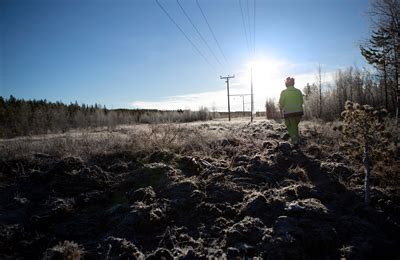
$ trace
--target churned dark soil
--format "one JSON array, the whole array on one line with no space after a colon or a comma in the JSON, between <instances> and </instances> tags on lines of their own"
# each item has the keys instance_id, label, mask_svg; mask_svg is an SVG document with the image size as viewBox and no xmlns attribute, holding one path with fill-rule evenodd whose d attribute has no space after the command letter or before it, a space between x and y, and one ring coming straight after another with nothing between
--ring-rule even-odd
<instances>
[{"instance_id":1,"label":"churned dark soil","mask_svg":"<svg viewBox=\"0 0 400 260\"><path fill-rule=\"evenodd\" d=\"M269 122L259 122L235 130L240 138L224 138L209 145L217 150L215 156L165 151L138 152L126 151L110 154L94 155L88 160L72 157L61 158L39 153L34 158L0 161L0 258L11 259L19 258L30 259L60 259L68 253L88 259L191 259L256 257L269 259L400 259L400 197L398 188L373 188L371 206L363 205L362 176L351 169L341 153L328 153L313 145L294 147L289 143L282 125ZM259 141L260 146L253 144L246 136Z\"/></svg>"}]
</instances>

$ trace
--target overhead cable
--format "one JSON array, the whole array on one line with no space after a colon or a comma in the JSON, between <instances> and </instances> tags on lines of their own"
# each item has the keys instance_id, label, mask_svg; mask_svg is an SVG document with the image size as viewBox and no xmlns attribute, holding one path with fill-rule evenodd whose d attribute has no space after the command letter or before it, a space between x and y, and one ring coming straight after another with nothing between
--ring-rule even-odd
<instances>
[{"instance_id":1,"label":"overhead cable","mask_svg":"<svg viewBox=\"0 0 400 260\"><path fill-rule=\"evenodd\" d=\"M224 53L216 37L212 28L209 23L207 18L206 18L205 14L198 1L199 0L196 0L197 5L200 10L203 17L206 22L207 25L213 37L213 38L217 45L219 50L224 58L225 61L228 65L228 62Z\"/></svg>"},{"instance_id":2,"label":"overhead cable","mask_svg":"<svg viewBox=\"0 0 400 260\"><path fill-rule=\"evenodd\" d=\"M179 0L176 0L179 6L186 17L190 23L202 40L207 47L209 51L210 51L213 56L222 67L222 65L220 61L211 48L208 43L200 32L197 28L197 26L195 25L190 17L182 6Z\"/></svg>"},{"instance_id":3,"label":"overhead cable","mask_svg":"<svg viewBox=\"0 0 400 260\"><path fill-rule=\"evenodd\" d=\"M158 0L155 0L158 5L163 11L167 16L179 30L184 36L192 46L198 53L215 72L216 70L214 66L213 66L205 56L199 49L192 41L178 24L171 16L165 8L160 4Z\"/></svg>"},{"instance_id":4,"label":"overhead cable","mask_svg":"<svg viewBox=\"0 0 400 260\"><path fill-rule=\"evenodd\" d=\"M240 8L242 20L244 32L245 33L245 37L248 51L250 52L250 48L249 41L248 37L247 32L245 21L244 15L243 13L243 9L242 5L241 0L238 0Z\"/></svg>"}]
</instances>

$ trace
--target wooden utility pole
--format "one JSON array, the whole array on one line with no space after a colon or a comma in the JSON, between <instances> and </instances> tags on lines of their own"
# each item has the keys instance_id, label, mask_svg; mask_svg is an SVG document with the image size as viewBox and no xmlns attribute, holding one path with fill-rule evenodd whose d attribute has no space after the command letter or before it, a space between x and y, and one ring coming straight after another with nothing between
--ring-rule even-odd
<instances>
[{"instance_id":1,"label":"wooden utility pole","mask_svg":"<svg viewBox=\"0 0 400 260\"><path fill-rule=\"evenodd\" d=\"M224 79L227 81L225 81L227 84L227 89L228 105L228 113L229 121L231 121L230 110L230 101L229 86L229 79L236 77L234 75L232 76L229 75L224 77L220 76L220 79Z\"/></svg>"},{"instance_id":2,"label":"wooden utility pole","mask_svg":"<svg viewBox=\"0 0 400 260\"><path fill-rule=\"evenodd\" d=\"M243 110L243 118L245 115L245 107L244 100L244 96L242 96Z\"/></svg>"},{"instance_id":3,"label":"wooden utility pole","mask_svg":"<svg viewBox=\"0 0 400 260\"><path fill-rule=\"evenodd\" d=\"M321 66L319 63L318 68L318 72L319 88L319 118L323 117L322 116L322 83Z\"/></svg>"},{"instance_id":4,"label":"wooden utility pole","mask_svg":"<svg viewBox=\"0 0 400 260\"><path fill-rule=\"evenodd\" d=\"M253 122L253 113L254 107L253 92L253 80L252 67L251 69L251 122Z\"/></svg>"},{"instance_id":5,"label":"wooden utility pole","mask_svg":"<svg viewBox=\"0 0 400 260\"><path fill-rule=\"evenodd\" d=\"M243 116L245 116L245 104L244 100L245 96L248 96L252 94L234 94L229 96L238 96L242 98L242 102L243 108L242 107L243 111Z\"/></svg>"}]
</instances>

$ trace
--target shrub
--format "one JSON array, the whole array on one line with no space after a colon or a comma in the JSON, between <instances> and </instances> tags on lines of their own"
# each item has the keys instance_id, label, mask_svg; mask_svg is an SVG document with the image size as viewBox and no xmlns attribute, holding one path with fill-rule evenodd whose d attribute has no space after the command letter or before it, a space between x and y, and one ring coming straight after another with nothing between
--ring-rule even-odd
<instances>
[{"instance_id":1,"label":"shrub","mask_svg":"<svg viewBox=\"0 0 400 260\"><path fill-rule=\"evenodd\" d=\"M365 179L364 183L365 187L365 203L368 204L370 199L369 191L370 187L370 175L372 170L378 171L382 171L393 162L395 150L395 146L393 142L390 142L391 138L391 134L385 129L385 118L388 112L384 109L375 109L368 105L362 105L348 101L345 104L345 109L341 114L343 118L344 122L342 130L343 138L342 148L346 151L348 157L356 161L362 160L365 173Z\"/></svg>"}]
</instances>

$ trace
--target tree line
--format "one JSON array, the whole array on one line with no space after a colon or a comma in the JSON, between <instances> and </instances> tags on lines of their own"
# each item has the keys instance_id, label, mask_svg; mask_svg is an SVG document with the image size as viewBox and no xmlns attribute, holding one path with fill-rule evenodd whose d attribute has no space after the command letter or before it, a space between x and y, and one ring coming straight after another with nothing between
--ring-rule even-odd
<instances>
[{"instance_id":1,"label":"tree line","mask_svg":"<svg viewBox=\"0 0 400 260\"><path fill-rule=\"evenodd\" d=\"M184 110L172 111L149 110L143 109L120 109L110 110L103 106L97 104L93 105L79 104L77 102L67 105L61 102L50 102L46 100L30 100L18 99L11 95L8 99L0 96L0 138L8 138L18 136L65 132L71 129L81 128L98 127L102 126L112 128L118 125L124 124L143 123L182 122L187 122L211 119L212 115L206 108L201 108L197 111Z\"/></svg>"},{"instance_id":2,"label":"tree line","mask_svg":"<svg viewBox=\"0 0 400 260\"><path fill-rule=\"evenodd\" d=\"M341 69L337 70L333 77L334 79L332 83L327 85L325 90L320 93L320 86L314 83L310 85L309 83L303 88L304 98L304 106L305 116L308 118L321 118L327 120L333 120L339 118L342 111L343 111L345 102L348 100L361 104L369 104L375 107L383 107L385 102L382 84L373 73L365 68L361 69L356 66L351 66L345 69Z\"/></svg>"}]
</instances>

